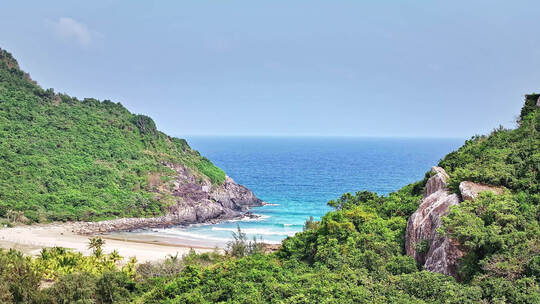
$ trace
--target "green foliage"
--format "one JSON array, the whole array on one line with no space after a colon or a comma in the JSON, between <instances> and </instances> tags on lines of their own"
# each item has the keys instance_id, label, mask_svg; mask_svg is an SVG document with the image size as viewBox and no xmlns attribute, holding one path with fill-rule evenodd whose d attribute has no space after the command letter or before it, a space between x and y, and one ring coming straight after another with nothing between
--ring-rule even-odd
<instances>
[{"instance_id":1,"label":"green foliage","mask_svg":"<svg viewBox=\"0 0 540 304\"><path fill-rule=\"evenodd\" d=\"M211 179L212 183L217 184L223 184L225 180L225 174L222 170L211 163L207 158L203 157L196 163L196 165L197 169L202 173L207 176Z\"/></svg>"},{"instance_id":2,"label":"green foliage","mask_svg":"<svg viewBox=\"0 0 540 304\"><path fill-rule=\"evenodd\" d=\"M415 244L415 251L420 254L424 254L428 252L430 247L430 243L429 240L425 239L426 240L421 240L421 241Z\"/></svg>"},{"instance_id":3,"label":"green foliage","mask_svg":"<svg viewBox=\"0 0 540 304\"><path fill-rule=\"evenodd\" d=\"M263 249L262 248L262 244L257 242L255 236L252 241L248 241L246 234L242 232L239 225L237 225L237 231L232 233L232 241L228 242L227 247L225 250L226 253L231 256L237 258L243 257L258 253L262 253Z\"/></svg>"},{"instance_id":4,"label":"green foliage","mask_svg":"<svg viewBox=\"0 0 540 304\"><path fill-rule=\"evenodd\" d=\"M338 210L325 215L315 229L309 229L285 240L278 255L284 258L295 258L313 264L323 264L327 267L337 269L344 267L361 267L371 271L377 271L384 272L387 264L393 256L403 252L404 240L403 236L405 231L407 217L417 208L420 196L412 195L413 185L409 185L401 190L386 197L365 191L359 192L355 195L345 194L337 201L331 201L328 205L334 205Z\"/></svg>"},{"instance_id":5,"label":"green foliage","mask_svg":"<svg viewBox=\"0 0 540 304\"><path fill-rule=\"evenodd\" d=\"M102 247L105 243L105 242L102 238L98 237L94 237L90 239L89 238L89 243L88 248L92 250L93 251L93 255L98 258L102 256L103 250L102 252Z\"/></svg>"},{"instance_id":6,"label":"green foliage","mask_svg":"<svg viewBox=\"0 0 540 304\"><path fill-rule=\"evenodd\" d=\"M128 277L128 275L122 272L114 271L109 272L105 272L98 280L96 284L96 298L99 303L127 303L132 293L135 291L136 287L135 282Z\"/></svg>"},{"instance_id":7,"label":"green foliage","mask_svg":"<svg viewBox=\"0 0 540 304\"><path fill-rule=\"evenodd\" d=\"M141 134L156 136L158 133L156 126L154 122L150 117L143 115L134 115L133 118L133 122L137 127L139 130Z\"/></svg>"},{"instance_id":8,"label":"green foliage","mask_svg":"<svg viewBox=\"0 0 540 304\"><path fill-rule=\"evenodd\" d=\"M9 211L18 212L29 222L81 220L96 220L119 217L143 217L160 215L166 211L170 202L157 196L149 183L149 176L154 175L166 178L175 173L162 164L166 162L185 165L202 179L209 179L215 184L223 184L225 173L189 147L185 140L170 137L158 131L152 119L143 115L133 115L119 103L88 98L81 101L68 95L55 93L52 89L44 90L32 81L28 75L19 70L17 63L9 53L0 49L0 185L0 218L4 218Z\"/></svg>"},{"instance_id":9,"label":"green foliage","mask_svg":"<svg viewBox=\"0 0 540 304\"><path fill-rule=\"evenodd\" d=\"M521 110L520 115L520 121L524 119L526 117L531 113L537 110L538 106L537 107L537 103L540 97L540 94L528 94L530 95L525 95L525 102Z\"/></svg>"},{"instance_id":10,"label":"green foliage","mask_svg":"<svg viewBox=\"0 0 540 304\"><path fill-rule=\"evenodd\" d=\"M501 127L495 130L488 136L476 136L469 140L458 150L447 155L439 164L451 176L450 187L457 191L460 182L465 180L505 187L515 191L522 191L533 194L540 193L540 109L537 107L521 119L519 128L512 130L508 130Z\"/></svg>"},{"instance_id":11,"label":"green foliage","mask_svg":"<svg viewBox=\"0 0 540 304\"><path fill-rule=\"evenodd\" d=\"M452 208L450 214L444 220L444 229L451 237L459 241L468 253L460 270L464 279L469 280L475 275L484 274L495 277L503 277L510 280L514 280L526 276L530 266L534 267L534 260L540 253L540 226L537 218L539 209L538 205L529 210L521 210L518 201L511 194L497 195L487 192L481 194L473 201L466 201Z\"/></svg>"},{"instance_id":12,"label":"green foliage","mask_svg":"<svg viewBox=\"0 0 540 304\"><path fill-rule=\"evenodd\" d=\"M95 303L96 285L96 277L87 273L76 273L64 275L53 285L44 292L50 297L51 302L56 303L67 303L90 304Z\"/></svg>"},{"instance_id":13,"label":"green foliage","mask_svg":"<svg viewBox=\"0 0 540 304\"><path fill-rule=\"evenodd\" d=\"M31 303L37 296L37 292L41 279L41 273L33 267L31 258L24 256L18 251L12 250L6 251L0 248L0 299L5 300L5 303Z\"/></svg>"},{"instance_id":14,"label":"green foliage","mask_svg":"<svg viewBox=\"0 0 540 304\"><path fill-rule=\"evenodd\" d=\"M43 248L40 254L37 258L32 260L34 268L46 279L53 280L61 276L79 272L83 272L95 275L99 275L108 271L116 270L118 262L122 260L116 253L95 255L91 256L84 256L80 253L71 251L67 249L59 247L54 247L52 248Z\"/></svg>"},{"instance_id":15,"label":"green foliage","mask_svg":"<svg viewBox=\"0 0 540 304\"><path fill-rule=\"evenodd\" d=\"M313 216L310 216L308 220L307 219L303 227L303 231L310 230L314 230L318 228L319 222L315 221Z\"/></svg>"}]
</instances>

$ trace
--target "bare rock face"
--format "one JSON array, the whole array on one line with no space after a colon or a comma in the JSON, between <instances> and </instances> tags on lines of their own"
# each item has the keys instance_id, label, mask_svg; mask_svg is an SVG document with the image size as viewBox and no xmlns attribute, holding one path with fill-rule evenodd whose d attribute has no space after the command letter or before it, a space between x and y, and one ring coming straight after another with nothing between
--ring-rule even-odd
<instances>
[{"instance_id":1,"label":"bare rock face","mask_svg":"<svg viewBox=\"0 0 540 304\"><path fill-rule=\"evenodd\" d=\"M464 181L460 183L459 188L462 197L464 201L467 200L473 200L477 197L480 192L486 192L484 191L492 192L496 194L503 194L503 188L499 187L482 184L472 182L468 181Z\"/></svg>"},{"instance_id":2,"label":"bare rock face","mask_svg":"<svg viewBox=\"0 0 540 304\"><path fill-rule=\"evenodd\" d=\"M215 187L212 191L208 191L210 198L215 201L219 202L224 207L232 209L237 209L246 210L246 207L253 206L261 206L263 202L254 195L254 193L244 186L238 184L230 177L226 176L224 184L220 187Z\"/></svg>"},{"instance_id":3,"label":"bare rock face","mask_svg":"<svg viewBox=\"0 0 540 304\"><path fill-rule=\"evenodd\" d=\"M540 96L537 100L536 106L540 107Z\"/></svg>"},{"instance_id":4,"label":"bare rock face","mask_svg":"<svg viewBox=\"0 0 540 304\"><path fill-rule=\"evenodd\" d=\"M411 256L428 271L437 272L456 277L460 259L466 254L458 242L444 235L437 234L437 230L442 224L442 217L448 214L450 206L456 205L460 203L460 197L455 194L451 194L447 189L447 180L449 177L443 168L437 167L432 167L432 175L426 183L424 195L419 207L416 212L412 214L408 221L405 238L406 253ZM476 198L480 192L490 191L496 194L501 194L504 188L480 184L468 181L460 182L459 188L463 200L472 200Z\"/></svg>"},{"instance_id":5,"label":"bare rock face","mask_svg":"<svg viewBox=\"0 0 540 304\"><path fill-rule=\"evenodd\" d=\"M154 189L157 199L166 195L174 197L175 203L169 207L166 215L152 218L125 218L100 222L82 223L75 228L76 232L84 234L101 233L116 231L125 231L146 228L166 227L176 225L185 225L197 223L216 223L220 221L247 217L252 218L257 216L247 211L254 206L261 206L265 203L255 196L253 192L243 186L238 184L227 175L222 185L214 185L208 180L196 175L188 168L179 164L169 163L164 164L175 171L175 178L170 184L158 185Z\"/></svg>"},{"instance_id":6,"label":"bare rock face","mask_svg":"<svg viewBox=\"0 0 540 304\"><path fill-rule=\"evenodd\" d=\"M439 167L432 167L432 171L433 175L426 184L424 196L417 211L409 218L405 238L406 243L405 245L407 254L415 258L420 265L423 265L426 270L445 274L455 276L459 259L465 254L459 247L457 243L448 238L437 233L437 229L441 226L442 222L441 217L448 213L450 206L459 204L460 200L458 195L449 193L446 187L448 176L444 169Z\"/></svg>"},{"instance_id":7,"label":"bare rock face","mask_svg":"<svg viewBox=\"0 0 540 304\"><path fill-rule=\"evenodd\" d=\"M430 169L433 175L427 182L425 186L424 196L423 197L425 198L438 191L446 188L447 183L446 182L449 177L448 175L443 168L434 166Z\"/></svg>"}]
</instances>

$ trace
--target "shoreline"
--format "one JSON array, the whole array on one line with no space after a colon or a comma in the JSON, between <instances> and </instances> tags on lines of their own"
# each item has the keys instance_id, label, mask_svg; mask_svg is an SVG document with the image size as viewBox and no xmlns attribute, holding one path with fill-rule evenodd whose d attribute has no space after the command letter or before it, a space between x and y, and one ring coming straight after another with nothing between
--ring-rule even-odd
<instances>
[{"instance_id":1,"label":"shoreline","mask_svg":"<svg viewBox=\"0 0 540 304\"><path fill-rule=\"evenodd\" d=\"M173 224L160 222L161 218L124 218L94 222L56 222L44 224L20 225L12 227L0 227L0 249L16 249L28 255L38 256L42 248L63 247L89 256L92 251L88 249L89 239L93 237L99 237L105 240L104 253L109 253L116 249L124 259L135 256L138 262L159 261L171 256L188 254L191 249L199 253L216 251L223 252L227 242L216 242L215 240L195 239L189 237L160 235L143 233L154 228L188 227L194 224L210 225L230 221L258 220L261 216L248 211L228 218L218 218L210 219L200 223L191 223ZM140 227L146 220L155 221L161 223L148 227ZM267 243L271 247L279 244ZM266 202L262 202L262 206L266 205Z\"/></svg>"},{"instance_id":2,"label":"shoreline","mask_svg":"<svg viewBox=\"0 0 540 304\"><path fill-rule=\"evenodd\" d=\"M238 212L240 211L234 211L236 212L223 214L217 217L205 219L201 221L193 220L189 221L183 220L178 215L172 214L167 214L159 217L139 218L120 218L94 222L85 222L85 221L65 223L67 225L72 225L74 232L81 235L90 235L111 233L124 232L130 232L142 229L163 228L168 228L176 226L183 226L187 227L196 224L216 224L228 221L239 221L249 219L258 219L260 216L250 211Z\"/></svg>"},{"instance_id":3,"label":"shoreline","mask_svg":"<svg viewBox=\"0 0 540 304\"><path fill-rule=\"evenodd\" d=\"M10 228L0 228L0 247L5 249L14 248L26 254L34 256L39 254L42 248L57 246L67 248L86 255L90 255L92 251L88 249L89 238L93 236L99 236L105 240L105 244L103 247L104 253L109 253L116 249L124 259L135 256L138 262L158 261L166 258L170 256L187 254L192 249L199 253L208 252L222 249L199 244L187 245L181 243L191 244L189 240L178 240L172 243L171 238L156 236L146 236L136 235L128 237L96 233L88 235L83 235L75 232L79 223L53 223L51 224L40 224L24 226L18 226Z\"/></svg>"}]
</instances>

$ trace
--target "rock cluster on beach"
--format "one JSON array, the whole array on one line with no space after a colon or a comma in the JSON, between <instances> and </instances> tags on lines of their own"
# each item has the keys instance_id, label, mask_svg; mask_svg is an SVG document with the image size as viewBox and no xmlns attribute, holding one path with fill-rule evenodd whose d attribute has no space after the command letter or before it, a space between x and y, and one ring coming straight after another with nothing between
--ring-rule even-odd
<instances>
[{"instance_id":1,"label":"rock cluster on beach","mask_svg":"<svg viewBox=\"0 0 540 304\"><path fill-rule=\"evenodd\" d=\"M466 253L457 241L450 238L448 236L439 234L437 230L442 224L442 217L448 213L451 206L459 204L463 200L472 200L477 197L480 192L487 191L493 192L497 194L502 194L503 188L479 184L467 181L461 182L459 186L461 197L457 194L450 193L447 187L447 181L449 177L443 168L437 167L432 167L432 175L427 182L425 188L423 198L416 212L412 214L408 221L405 238L406 253L410 256L414 257L419 264L429 271L442 273L447 275L456 276L457 270L459 265L459 261Z\"/></svg>"},{"instance_id":2,"label":"rock cluster on beach","mask_svg":"<svg viewBox=\"0 0 540 304\"><path fill-rule=\"evenodd\" d=\"M226 220L245 218L253 218L258 217L247 210L251 207L264 205L263 201L258 198L247 188L238 184L231 178L227 176L223 185L214 185L210 181L198 178L189 168L178 164L170 163L163 164L176 172L175 178L169 187L165 186L156 189L156 196L172 195L176 203L168 208L168 213L160 217L146 218L124 218L106 221L81 223L75 228L75 232L83 234L102 233L117 231L126 231L144 228L166 227L176 225L185 225L197 223L215 223Z\"/></svg>"}]
</instances>

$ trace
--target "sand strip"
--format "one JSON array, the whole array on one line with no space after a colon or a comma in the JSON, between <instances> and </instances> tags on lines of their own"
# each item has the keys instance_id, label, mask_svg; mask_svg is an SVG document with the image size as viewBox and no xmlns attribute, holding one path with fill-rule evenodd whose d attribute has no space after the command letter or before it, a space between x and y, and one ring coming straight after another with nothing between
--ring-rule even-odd
<instances>
[{"instance_id":1,"label":"sand strip","mask_svg":"<svg viewBox=\"0 0 540 304\"><path fill-rule=\"evenodd\" d=\"M90 236L85 236L74 233L73 231L76 224L60 224L35 225L27 226L21 226L10 228L0 228L0 248L14 248L31 255L38 255L42 247L52 247L56 246L69 248L87 255L91 254L88 245ZM150 237L142 239L137 238L110 236L102 235L106 242L103 248L106 254L116 249L120 255L126 258L135 256L139 262L160 260L169 256L178 254L180 256L189 252L190 248L192 247L198 252L207 252L215 249L194 244L196 246L189 246L175 244L159 237Z\"/></svg>"}]
</instances>

